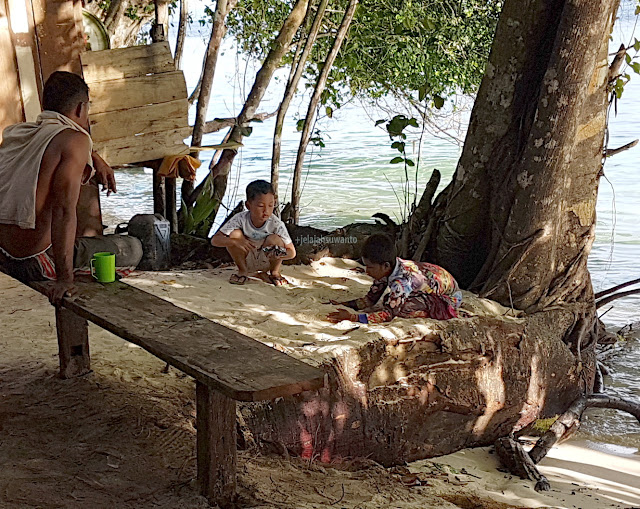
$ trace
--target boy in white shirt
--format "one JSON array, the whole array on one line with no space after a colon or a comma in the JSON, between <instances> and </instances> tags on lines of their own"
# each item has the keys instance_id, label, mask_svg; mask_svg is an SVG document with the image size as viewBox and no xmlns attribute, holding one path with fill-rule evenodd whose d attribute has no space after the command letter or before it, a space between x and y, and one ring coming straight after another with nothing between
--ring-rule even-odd
<instances>
[{"instance_id":1,"label":"boy in white shirt","mask_svg":"<svg viewBox=\"0 0 640 509\"><path fill-rule=\"evenodd\" d=\"M275 194L273 188L269 182L262 180L257 180L249 184L246 189L247 199L245 203L247 210L234 215L211 239L211 244L216 247L225 247L238 267L238 272L233 274L229 279L229 283L242 285L246 282L249 272L266 271L270 280L275 286L282 286L289 283L280 273L283 260L293 259L296 255L296 251L285 225L279 218L273 215L275 204Z\"/></svg>"}]
</instances>

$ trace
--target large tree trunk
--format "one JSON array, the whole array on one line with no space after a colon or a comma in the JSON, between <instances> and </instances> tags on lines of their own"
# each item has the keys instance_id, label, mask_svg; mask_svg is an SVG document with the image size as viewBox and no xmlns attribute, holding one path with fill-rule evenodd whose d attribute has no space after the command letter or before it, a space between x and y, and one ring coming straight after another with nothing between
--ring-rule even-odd
<instances>
[{"instance_id":1,"label":"large tree trunk","mask_svg":"<svg viewBox=\"0 0 640 509\"><path fill-rule=\"evenodd\" d=\"M595 304L586 261L593 238L598 180L602 164L607 100L607 40L619 0L506 0L485 74L475 104L463 153L451 184L436 199L432 208L422 203L430 218L418 218L432 234L415 241L428 259L447 267L465 288L473 288L501 303L527 311L515 322L503 321L508 314L420 324L437 333L390 344L383 336L355 349L337 350L331 360L321 360L329 376L331 390L269 404L244 407L245 420L258 442L282 445L307 457L331 460L341 456L367 456L387 464L452 452L466 446L487 444L546 415L564 412L575 397L591 391L594 377Z\"/></svg>"},{"instance_id":2,"label":"large tree trunk","mask_svg":"<svg viewBox=\"0 0 640 509\"><path fill-rule=\"evenodd\" d=\"M537 0L525 8L518 2L506 2L498 27L489 63L472 112L469 130L458 167L439 211L440 224L427 251L428 256L449 268L463 286L472 286L498 301L524 309L544 308L556 298L574 300L591 291L585 263L592 240L598 177L602 162L606 107L607 43L617 0L575 0L571 1Z\"/></svg>"},{"instance_id":3,"label":"large tree trunk","mask_svg":"<svg viewBox=\"0 0 640 509\"><path fill-rule=\"evenodd\" d=\"M518 2L506 2L498 25L489 63L475 103L463 152L453 179L436 206L437 224L424 257L447 267L462 285L504 304L531 312L547 309L552 305L579 304L575 324L567 330L565 339L578 356L593 350L595 313L593 292L587 266L587 258L594 238L595 210L599 175L602 167L607 101L607 47L609 34L619 0L537 0L524 7ZM593 355L589 354L588 366L593 365Z\"/></svg>"},{"instance_id":4,"label":"large tree trunk","mask_svg":"<svg viewBox=\"0 0 640 509\"><path fill-rule=\"evenodd\" d=\"M344 40L354 16L356 8L358 4L358 0L349 0L349 2L331 49L328 54L316 83L308 108L300 141L294 170L291 205L292 209L292 217L294 224L298 224L300 212L301 184L302 170L307 147L309 143L316 115L316 110L320 101L321 94L324 89L332 66Z\"/></svg>"}]
</instances>

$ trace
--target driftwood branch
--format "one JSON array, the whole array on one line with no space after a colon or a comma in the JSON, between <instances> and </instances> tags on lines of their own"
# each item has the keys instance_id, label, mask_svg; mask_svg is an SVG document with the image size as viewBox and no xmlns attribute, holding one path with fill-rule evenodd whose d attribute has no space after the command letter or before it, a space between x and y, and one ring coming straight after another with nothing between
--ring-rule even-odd
<instances>
[{"instance_id":1,"label":"driftwood branch","mask_svg":"<svg viewBox=\"0 0 640 509\"><path fill-rule=\"evenodd\" d=\"M610 408L623 411L631 414L640 422L640 403L612 396L604 395L593 395L589 396L583 396L574 401L567 411L559 417L551 427L536 443L536 444L529 454L530 457L536 465L542 458L544 458L553 445L570 430L575 429L580 426L580 419L584 411L589 407L602 408Z\"/></svg>"},{"instance_id":2,"label":"driftwood branch","mask_svg":"<svg viewBox=\"0 0 640 509\"><path fill-rule=\"evenodd\" d=\"M581 396L572 403L565 413L560 416L549 429L536 443L529 453L524 450L521 444L510 436L499 439L495 442L495 449L503 465L513 474L528 479L536 481L535 491L550 490L549 482L539 471L536 466L546 455L556 442L568 433L575 430L579 427L583 412L589 407L602 408L609 408L623 411L631 414L640 422L640 402L626 400L614 396L600 395Z\"/></svg>"},{"instance_id":3,"label":"driftwood branch","mask_svg":"<svg viewBox=\"0 0 640 509\"><path fill-rule=\"evenodd\" d=\"M601 299L596 302L596 310L603 306L611 302L620 298L636 294L640 294L640 289L636 289L634 290L630 290L623 292L616 293L607 297Z\"/></svg>"},{"instance_id":4,"label":"driftwood branch","mask_svg":"<svg viewBox=\"0 0 640 509\"><path fill-rule=\"evenodd\" d=\"M640 283L640 278L634 280L623 283L605 290L596 293L595 298L596 300L600 299L605 296L618 291L624 288L635 284Z\"/></svg>"},{"instance_id":5,"label":"driftwood branch","mask_svg":"<svg viewBox=\"0 0 640 509\"><path fill-rule=\"evenodd\" d=\"M237 117L233 117L229 118L217 118L211 121L208 121L204 124L203 133L206 134L219 131L226 128L234 127L237 123ZM277 110L270 113L258 113L248 120L248 122L261 122L270 118L277 114Z\"/></svg>"},{"instance_id":6,"label":"driftwood branch","mask_svg":"<svg viewBox=\"0 0 640 509\"><path fill-rule=\"evenodd\" d=\"M636 139L636 140L615 149L606 149L605 153L605 157L610 157L615 155L619 153L630 149L637 145L640 140Z\"/></svg>"}]
</instances>

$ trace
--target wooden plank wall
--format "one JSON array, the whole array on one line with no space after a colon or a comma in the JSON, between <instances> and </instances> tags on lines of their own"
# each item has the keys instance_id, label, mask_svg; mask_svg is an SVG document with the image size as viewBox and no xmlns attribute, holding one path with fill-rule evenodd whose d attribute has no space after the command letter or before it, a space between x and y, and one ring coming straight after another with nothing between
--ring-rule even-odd
<instances>
[{"instance_id":1,"label":"wooden plank wall","mask_svg":"<svg viewBox=\"0 0 640 509\"><path fill-rule=\"evenodd\" d=\"M24 116L19 89L16 58L13 44L9 27L8 9L6 0L0 0L0 75L3 79L0 79L0 141L1 139L1 131L9 125L24 121Z\"/></svg>"},{"instance_id":2,"label":"wooden plank wall","mask_svg":"<svg viewBox=\"0 0 640 509\"><path fill-rule=\"evenodd\" d=\"M84 32L82 22L82 4L80 0L31 0L33 8L36 36L38 40L38 44L43 82L47 79L51 73L57 70L62 70L82 74L80 56L84 49Z\"/></svg>"},{"instance_id":3,"label":"wooden plank wall","mask_svg":"<svg viewBox=\"0 0 640 509\"><path fill-rule=\"evenodd\" d=\"M168 42L164 42L143 46L85 53L82 57L83 73L90 88L91 102L91 128L96 150L111 164L135 163L185 153L188 147L181 141L192 133L188 123L188 106L186 85L183 72L176 71Z\"/></svg>"}]
</instances>

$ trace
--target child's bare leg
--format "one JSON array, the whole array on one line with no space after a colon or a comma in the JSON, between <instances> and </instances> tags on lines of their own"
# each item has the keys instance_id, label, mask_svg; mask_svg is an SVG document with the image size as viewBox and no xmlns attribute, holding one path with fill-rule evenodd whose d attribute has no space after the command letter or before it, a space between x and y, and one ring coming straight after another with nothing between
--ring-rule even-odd
<instances>
[{"instance_id":1,"label":"child's bare leg","mask_svg":"<svg viewBox=\"0 0 640 509\"><path fill-rule=\"evenodd\" d=\"M247 254L241 249L235 246L228 246L227 250L232 258L238 269L238 276L248 276L247 258ZM229 238L243 238L244 236L241 230L234 230L229 234Z\"/></svg>"},{"instance_id":2,"label":"child's bare leg","mask_svg":"<svg viewBox=\"0 0 640 509\"><path fill-rule=\"evenodd\" d=\"M275 234L270 234L265 240L262 247L274 246L278 246L284 248L284 242L280 236ZM282 264L282 258L273 258L269 257L270 266L269 273L275 276L280 276L280 272Z\"/></svg>"}]
</instances>

